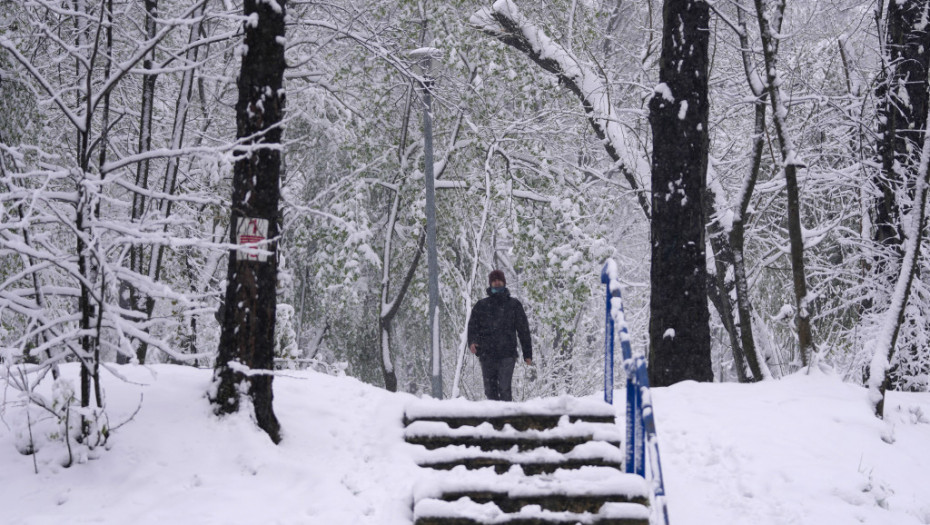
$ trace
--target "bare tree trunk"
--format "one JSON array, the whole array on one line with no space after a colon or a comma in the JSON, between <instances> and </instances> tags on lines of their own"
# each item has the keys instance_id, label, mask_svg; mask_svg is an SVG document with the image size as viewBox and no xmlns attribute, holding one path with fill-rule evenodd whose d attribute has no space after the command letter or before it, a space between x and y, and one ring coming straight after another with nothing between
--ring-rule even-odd
<instances>
[{"instance_id":1,"label":"bare tree trunk","mask_svg":"<svg viewBox=\"0 0 930 525\"><path fill-rule=\"evenodd\" d=\"M745 225L749 211L749 205L755 184L759 174L764 144L765 126L765 114L764 95L760 95L755 110L755 124L750 172L744 181L738 206L738 212L733 220L729 238L733 254L733 264L740 334L743 350L747 358L750 370L757 381L764 379L766 375L763 371L762 360L756 349L752 326L752 311L749 294L749 286L744 257L745 235Z\"/></svg>"},{"instance_id":2,"label":"bare tree trunk","mask_svg":"<svg viewBox=\"0 0 930 525\"><path fill-rule=\"evenodd\" d=\"M239 98L236 106L238 139L243 143L236 153L240 156L234 167L230 242L240 244L239 250L230 251L221 338L214 376L217 384L213 401L216 414L237 412L239 408L239 384L247 380L257 423L276 444L281 441L280 426L273 410L273 394L274 334L276 314L277 254L280 216L279 212L282 121L284 110L283 74L285 69L284 42L286 1L244 0L244 17L251 19L244 26L246 52L243 58L238 82ZM271 253L266 256L240 246L259 243L258 247Z\"/></svg>"},{"instance_id":3,"label":"bare tree trunk","mask_svg":"<svg viewBox=\"0 0 930 525\"><path fill-rule=\"evenodd\" d=\"M926 51L930 38L926 22L927 11L930 7L928 0L909 0L888 3L882 52L883 61L875 94L878 101L879 122L877 148L881 169L874 174L873 183L879 194L872 204L874 229L871 237L877 248L871 269L879 282L890 288L894 285L893 265L888 263L903 256L905 235L901 220L914 196L918 169L918 152L926 127L930 94L927 87L930 56ZM889 388L906 381L910 375L905 367L895 365L895 373L890 374ZM908 355L921 352L915 344L899 354L904 363ZM909 318L908 322L926 324L926 320Z\"/></svg>"},{"instance_id":4,"label":"bare tree trunk","mask_svg":"<svg viewBox=\"0 0 930 525\"><path fill-rule=\"evenodd\" d=\"M721 192L710 186L706 208L706 227L714 257L716 269L715 276L716 286L708 286L709 297L716 308L728 333L740 382L758 381L768 377L769 373L756 349L752 325L752 313L744 255L745 227L749 206L760 169L764 143L767 92L757 79L747 32L745 10L737 4L738 27L733 26L739 40L745 75L751 91L756 98L755 109L755 120L749 173L744 178L736 200L736 210L729 219L730 226L728 231L722 223L724 210L717 210L712 196ZM735 312L733 303L722 298L735 296Z\"/></svg>"},{"instance_id":5,"label":"bare tree trunk","mask_svg":"<svg viewBox=\"0 0 930 525\"><path fill-rule=\"evenodd\" d=\"M905 312L913 281L919 270L918 263L921 245L927 224L926 209L928 189L930 182L928 167L930 160L930 134L925 131L925 136L920 160L918 178L916 182L914 207L910 214L910 230L906 236L906 245L890 306L886 312L882 330L875 344L869 379L870 398L874 406L874 413L879 418L883 418L885 393L891 386L891 365L899 332L905 318Z\"/></svg>"},{"instance_id":6,"label":"bare tree trunk","mask_svg":"<svg viewBox=\"0 0 930 525\"><path fill-rule=\"evenodd\" d=\"M708 295L718 312L730 341L738 381L744 383L756 379L746 373L746 361L740 334L736 324L730 294L735 288L733 280L727 280L727 267L734 267L734 255L727 238L727 234L716 216L717 212L713 205L713 194L705 195L707 235L710 242L714 257L715 269L713 276L713 282L708 287Z\"/></svg>"},{"instance_id":7,"label":"bare tree trunk","mask_svg":"<svg viewBox=\"0 0 930 525\"><path fill-rule=\"evenodd\" d=\"M800 200L797 179L797 164L789 163L784 166L786 182L788 225L793 283L794 287L796 307L796 318L800 355L803 366L807 366L813 349L813 341L810 320L810 313L807 295L806 274L804 267L803 248L803 235L800 218Z\"/></svg>"},{"instance_id":8,"label":"bare tree trunk","mask_svg":"<svg viewBox=\"0 0 930 525\"><path fill-rule=\"evenodd\" d=\"M755 68L752 62L746 28L746 16L743 7L738 7L738 21L742 30L739 37L742 50L744 69L749 86L756 98L754 127L749 171L744 180L739 194L737 212L733 218L729 241L733 254L733 263L735 290L741 342L750 370L756 381L764 379L770 374L756 348L752 322L753 318L744 253L745 241L745 225L748 220L749 208L761 167L766 129L766 109L765 100L769 94L755 81Z\"/></svg>"},{"instance_id":9,"label":"bare tree trunk","mask_svg":"<svg viewBox=\"0 0 930 525\"><path fill-rule=\"evenodd\" d=\"M382 353L381 365L386 389L392 392L397 392L397 379L394 365L391 360L391 348L392 322L398 312L412 281L424 250L426 238L425 233L421 233L414 257L401 284L400 289L393 300L389 300L390 294L390 273L389 264L391 256L391 243L390 239L393 235L394 221L400 197L399 190L395 195L391 217L388 226L385 254L383 277L381 285L381 302L379 316L379 347Z\"/></svg>"},{"instance_id":10,"label":"bare tree trunk","mask_svg":"<svg viewBox=\"0 0 930 525\"><path fill-rule=\"evenodd\" d=\"M111 92L107 91L104 95L103 102L101 124L101 135L99 141L99 148L98 167L106 165L109 143L108 144ZM112 66L113 32L113 0L106 0L106 26L105 35L106 41L104 55L105 62L104 73L104 78L110 78ZM118 304L121 309L131 309L131 304L127 301L129 293L126 280L119 283L118 298ZM130 360L128 356L117 350L116 358L117 364L127 364ZM100 211L100 204L98 200L95 212L99 217ZM101 179L105 178L105 173L101 173ZM127 294L124 300L124 290Z\"/></svg>"},{"instance_id":11,"label":"bare tree trunk","mask_svg":"<svg viewBox=\"0 0 930 525\"><path fill-rule=\"evenodd\" d=\"M781 100L777 70L777 30L773 30L770 19L774 18L775 27L780 28L785 6L784 0L777 0L774 14L766 14L763 0L754 0L762 44L766 76L766 87L772 108L774 124L781 150L783 167L786 181L788 227L796 312L796 324L802 365L806 366L813 349L813 341L808 303L803 254L803 236L800 217L800 202L797 178L797 168L803 165L798 156L792 139L788 134L786 121L787 109Z\"/></svg>"},{"instance_id":12,"label":"bare tree trunk","mask_svg":"<svg viewBox=\"0 0 930 525\"><path fill-rule=\"evenodd\" d=\"M393 301L390 300L391 273L390 269L393 257L393 238L401 195L401 185L383 185L394 192L391 209L385 231L385 240L382 258L382 274L378 323L379 349L381 353L380 361L385 387L390 392L397 392L397 376L392 356L392 323L414 274L425 245L425 233L421 235L417 251L400 291ZM414 94L413 83L409 83L401 128L401 135L397 150L402 171L406 165L407 137ZM425 35L425 21L419 39L421 46Z\"/></svg>"},{"instance_id":13,"label":"bare tree trunk","mask_svg":"<svg viewBox=\"0 0 930 525\"><path fill-rule=\"evenodd\" d=\"M174 150L179 150L183 145L189 107L193 92L194 68L188 68L183 73L179 94L175 109L170 146ZM162 194L168 196L174 195L177 190L177 182L180 165L179 159L175 157L170 157L167 162L162 188ZM147 274L153 282L158 282L160 278L165 250L165 244L160 244L157 248L153 248L147 264ZM199 47L193 45L201 29L201 25L198 21L190 29L188 39L189 48L186 54L186 58L189 63L196 63ZM173 201L167 197L158 202L158 207L162 216L167 219L171 216ZM151 320L156 302L154 297L147 296L144 311L147 319ZM196 318L191 316L192 340L196 341ZM168 234L168 224L163 227L163 233ZM145 343L142 343L141 352L145 354ZM201 13L205 10L206 2L200 7ZM189 342L189 348L193 348L195 342ZM148 126L151 128L151 117ZM197 16L195 11L192 16Z\"/></svg>"},{"instance_id":14,"label":"bare tree trunk","mask_svg":"<svg viewBox=\"0 0 930 525\"><path fill-rule=\"evenodd\" d=\"M889 2L888 6L883 57L886 61L880 74L881 80L877 85L876 94L879 105L878 153L882 168L874 180L880 194L874 203L875 223L874 241L899 253L903 242L900 214L899 192L906 189L912 197L917 174L917 154L926 125L929 94L927 86L930 55L926 49L929 35L924 18L930 3L926 0L909 0L902 2ZM880 258L876 263L879 271L885 267Z\"/></svg>"},{"instance_id":15,"label":"bare tree trunk","mask_svg":"<svg viewBox=\"0 0 930 525\"><path fill-rule=\"evenodd\" d=\"M142 79L142 93L137 151L140 155L151 149L151 140L154 97L157 74L152 73L154 52L154 47L143 61L143 69L147 70ZM155 37L157 29L156 19L157 11L157 0L144 0L145 14L144 26L146 39L150 40ZM130 248L130 270L134 273L144 274L145 264L145 248L141 245L133 244ZM138 223L145 216L146 196L140 193L134 193L131 210L131 223ZM150 170L150 160L142 159L137 166L135 186L147 190ZM138 312L144 312L146 308L141 295L136 286L130 283L128 289L131 307ZM145 364L148 343L140 341L135 353L140 364Z\"/></svg>"},{"instance_id":16,"label":"bare tree trunk","mask_svg":"<svg viewBox=\"0 0 930 525\"><path fill-rule=\"evenodd\" d=\"M665 386L684 380L712 381L704 226L704 196L708 157L708 82L709 8L707 2L695 0L665 0L663 11L664 26L659 83L650 102L650 121L653 137L652 178L650 336L649 374L652 386Z\"/></svg>"},{"instance_id":17,"label":"bare tree trunk","mask_svg":"<svg viewBox=\"0 0 930 525\"><path fill-rule=\"evenodd\" d=\"M79 325L82 331L80 338L81 354L81 407L90 407L92 387L98 408L102 403L99 387L99 356L100 330L98 321L96 336L91 335L95 317L102 315L100 301L95 301L91 287L95 283L98 269L94 264L93 246L87 242L93 240L94 236L88 223L94 221L94 195L89 192L89 185L83 183L90 177L91 159L91 144L90 139L93 121L92 99L94 62L99 49L99 38L91 43L88 21L75 17L76 44L80 46L91 46L91 56L87 63L76 59L75 70L79 86L76 92L76 107L83 107L83 126L76 129L76 158L80 179L76 181L78 197L75 214L76 246L80 287L78 306L80 317ZM82 413L81 420L82 437L86 437L90 430L90 421ZM87 13L86 6L83 2L75 1L74 6L76 12Z\"/></svg>"}]
</instances>

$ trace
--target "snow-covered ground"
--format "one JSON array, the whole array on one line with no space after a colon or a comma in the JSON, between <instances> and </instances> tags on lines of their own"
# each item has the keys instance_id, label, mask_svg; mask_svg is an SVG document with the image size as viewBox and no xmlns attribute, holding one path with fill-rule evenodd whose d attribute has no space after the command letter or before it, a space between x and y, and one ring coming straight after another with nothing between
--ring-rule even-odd
<instances>
[{"instance_id":1,"label":"snow-covered ground","mask_svg":"<svg viewBox=\"0 0 930 525\"><path fill-rule=\"evenodd\" d=\"M930 394L889 393L885 422L873 417L865 388L842 383L838 378L819 374L813 376L799 375L756 385L684 383L656 390L654 398L663 465L666 472L671 514L676 523L701 524L856 524L895 525L930 524Z\"/></svg>"},{"instance_id":2,"label":"snow-covered ground","mask_svg":"<svg viewBox=\"0 0 930 525\"><path fill-rule=\"evenodd\" d=\"M414 447L403 442L402 413L412 395L388 393L347 377L338 378L310 372L283 372L275 381L275 409L284 429L284 441L276 447L244 415L215 419L204 396L211 372L182 366L118 367L130 383L109 376L104 378L110 423L115 426L139 410L132 420L112 432L106 451L95 452L83 463L66 468L59 466L66 449L36 435L38 475L34 471L33 457L20 454L15 446L24 440L15 391L0 382L0 401L5 403L0 424L0 523L11 524L401 524L410 523L412 496L418 473ZM884 423L871 416L865 390L820 373L756 385L684 383L655 391L654 398L672 525L701 524L852 524L893 525L930 524L930 394L891 394ZM69 364L64 373L73 378L77 369ZM37 432L49 423L33 421Z\"/></svg>"}]
</instances>

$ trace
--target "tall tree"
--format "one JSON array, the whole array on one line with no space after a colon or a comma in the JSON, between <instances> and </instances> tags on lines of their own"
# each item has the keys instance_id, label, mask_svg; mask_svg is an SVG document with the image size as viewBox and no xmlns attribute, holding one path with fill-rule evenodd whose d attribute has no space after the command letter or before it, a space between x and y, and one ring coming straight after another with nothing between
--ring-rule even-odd
<instances>
[{"instance_id":1,"label":"tall tree","mask_svg":"<svg viewBox=\"0 0 930 525\"><path fill-rule=\"evenodd\" d=\"M216 414L237 412L240 407L239 386L246 379L257 422L275 443L281 442L280 427L273 410L273 389L274 339L276 314L277 262L276 243L279 232L279 213L282 121L285 100L283 87L284 59L284 25L286 0L245 0L244 7L245 48L238 83L239 96L236 108L237 136L240 143L234 168L230 230L230 242L241 245L229 253L227 285L223 306L222 331L214 374L217 385L213 401Z\"/></svg>"},{"instance_id":2,"label":"tall tree","mask_svg":"<svg viewBox=\"0 0 930 525\"><path fill-rule=\"evenodd\" d=\"M731 344L737 377L740 382L758 381L770 375L764 360L760 358L755 342L752 325L752 313L745 257L745 237L746 225L749 221L749 207L761 169L766 127L766 101L767 93L763 84L754 80L759 78L749 39L745 7L736 4L737 24L732 27L738 38L740 54L744 72L751 94L755 98L753 132L750 139L751 145L748 157L748 172L743 177L732 208L723 208L726 204L724 190L719 180L709 180L708 193L705 203L707 218L707 233L713 253L715 265L714 281L709 288L711 298L717 309Z\"/></svg>"},{"instance_id":3,"label":"tall tree","mask_svg":"<svg viewBox=\"0 0 930 525\"><path fill-rule=\"evenodd\" d=\"M669 385L682 380L712 381L713 373L711 367L703 204L708 158L708 77L709 9L706 2L694 0L666 0L663 9L663 38L658 85L650 104L650 122L653 134L652 181L650 337L650 382L656 386Z\"/></svg>"},{"instance_id":4,"label":"tall tree","mask_svg":"<svg viewBox=\"0 0 930 525\"><path fill-rule=\"evenodd\" d=\"M809 298L807 288L807 278L804 266L804 241L800 216L800 198L798 180L798 168L806 167L799 157L795 142L787 129L788 101L781 97L782 78L778 70L778 48L781 37L779 33L785 9L785 2L781 0L775 2L771 12L766 12L766 3L762 0L755 0L756 12L763 52L763 60L765 67L765 85L773 115L773 122L781 153L781 160L784 173L787 202L787 218L796 314L795 318L800 356L803 365L807 365L810 356L814 349L810 317Z\"/></svg>"},{"instance_id":5,"label":"tall tree","mask_svg":"<svg viewBox=\"0 0 930 525\"><path fill-rule=\"evenodd\" d=\"M888 2L882 42L882 68L876 90L878 125L877 152L881 169L875 171L873 178L876 194L873 204L874 227L871 240L877 245L874 271L884 289L891 289L896 281L892 270L899 263L910 264L914 273L908 280L920 275L920 265L916 263L919 252L919 241L914 255L908 251L903 217L912 209L925 205L920 198L914 199L921 168L920 150L926 134L929 101L928 82L930 34L926 21L930 4L927 0ZM920 315L907 314L898 301L908 302L908 297L893 296L890 310L900 307L898 314L886 313L888 319L897 319L890 348L880 350L887 353L889 359L897 357L883 378L870 378L870 383L882 379L880 392L897 387L906 387L912 376L925 374L926 351L920 343L910 344L906 331L901 338L904 348L895 356L895 342L904 323L917 329ZM904 277L902 268L897 278L898 282ZM881 403L876 414L881 417Z\"/></svg>"},{"instance_id":6,"label":"tall tree","mask_svg":"<svg viewBox=\"0 0 930 525\"><path fill-rule=\"evenodd\" d=\"M143 61L144 74L142 78L139 130L137 152L142 156L151 149L153 121L153 111L157 74L152 73L155 50L154 47ZM135 185L143 190L133 194L131 217L132 223L138 223L145 213L147 197L145 190L149 190L149 178L151 167L151 159L143 158L136 167ZM151 40L156 36L158 7L157 0L145 0L145 21L144 26L146 39ZM128 293L130 307L136 311L151 310L148 305L154 305L154 298L150 297L146 298L147 305L143 305L143 301L135 287L127 282L125 288ZM139 273L144 273L144 246L134 244L130 249L130 270ZM136 355L139 362L145 364L148 344L142 340L136 349Z\"/></svg>"},{"instance_id":7,"label":"tall tree","mask_svg":"<svg viewBox=\"0 0 930 525\"><path fill-rule=\"evenodd\" d=\"M11 321L15 331L3 346L17 348L31 360L41 360L29 375L22 376L17 388L27 392L61 361L71 358L80 362L80 417L69 418L72 398L47 407L66 421L79 421L78 442L92 448L104 442L110 430L104 423L106 403L100 376L113 353L129 354L131 338L137 338L168 354L175 353L163 338L149 337L149 329L170 325L165 316L146 327L114 300L117 281L145 282L146 277L127 270L122 263L131 245L157 243L164 240L144 235L141 228L113 218L114 210L123 208L127 179L125 171L143 159L152 161L183 152L162 152L128 155L120 145L128 143L124 116L133 112L120 103L131 97L138 65L158 47L172 45L170 36L175 28L188 27L193 11L202 8L203 2L190 6L167 5L158 31L139 37L133 15L139 7L132 3L115 3L103 0L96 2L74 2L72 9L61 9L61 2L27 2L3 11L2 18L16 21L10 26L3 24L0 46L6 74L46 108L32 113L28 106L13 108L27 129L43 130L39 133L25 134L0 122L0 149L6 157L0 164L3 209L15 210L18 221L13 229L8 227L10 215L0 212L0 259L11 253L21 254L16 272L0 284L0 308L5 329ZM143 290L187 304L187 296L165 287L157 291L148 286ZM34 290L28 295L20 292L27 283ZM52 39L35 38L40 34L59 35ZM59 439L75 437L71 429ZM4 85L4 99L11 89Z\"/></svg>"},{"instance_id":8,"label":"tall tree","mask_svg":"<svg viewBox=\"0 0 930 525\"><path fill-rule=\"evenodd\" d=\"M928 164L930 160L930 136L925 130L925 136L921 150L917 176L915 178L915 202L909 213L909 227L905 237L905 248L891 301L885 313L881 331L872 343L873 355L870 366L869 389L875 416L883 419L885 394L891 385L890 368L889 364L894 356L895 349L914 281L919 272L920 247L924 237L927 223L926 204L930 180L928 180Z\"/></svg>"},{"instance_id":9,"label":"tall tree","mask_svg":"<svg viewBox=\"0 0 930 525\"><path fill-rule=\"evenodd\" d=\"M928 97L927 81L930 58L927 48L930 44L930 33L927 29L926 18L930 3L926 0L910 0L902 2L889 2L884 35L884 63L876 93L879 105L878 152L882 170L876 174L875 183L880 193L874 204L874 241L884 246L892 246L900 249L903 239L900 221L900 204L896 193L904 185L912 190L917 174L920 147L927 117Z\"/></svg>"}]
</instances>

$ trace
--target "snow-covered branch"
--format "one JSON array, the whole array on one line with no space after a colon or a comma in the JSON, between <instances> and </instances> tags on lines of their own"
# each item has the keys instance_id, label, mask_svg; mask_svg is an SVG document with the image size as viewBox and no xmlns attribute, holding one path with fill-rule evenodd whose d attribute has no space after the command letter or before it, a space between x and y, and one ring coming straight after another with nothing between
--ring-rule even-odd
<instances>
[{"instance_id":1,"label":"snow-covered branch","mask_svg":"<svg viewBox=\"0 0 930 525\"><path fill-rule=\"evenodd\" d=\"M585 63L526 18L512 0L498 0L491 7L481 9L471 17L470 22L474 27L523 53L545 70L557 76L560 82L578 97L596 136L603 141L605 149L616 164L616 168L625 178L633 191L637 192L638 201L646 216L650 216L649 198L640 181L648 179L649 161L639 153L640 148L633 137L625 131L610 98L610 90L605 78L593 67Z\"/></svg>"}]
</instances>

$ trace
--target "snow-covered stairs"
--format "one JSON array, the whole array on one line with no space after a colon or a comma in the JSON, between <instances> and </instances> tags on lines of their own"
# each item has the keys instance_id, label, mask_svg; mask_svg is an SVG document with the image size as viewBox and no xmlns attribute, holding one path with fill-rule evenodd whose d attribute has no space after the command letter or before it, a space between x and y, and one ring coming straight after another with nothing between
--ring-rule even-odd
<instances>
[{"instance_id":1,"label":"snow-covered stairs","mask_svg":"<svg viewBox=\"0 0 930 525\"><path fill-rule=\"evenodd\" d=\"M518 403L422 399L408 405L405 412L405 440L417 448L416 459L424 471L414 490L414 525L519 524L546 524L649 525L648 488L644 478L622 472L621 429L615 422L614 407L592 399L564 397Z\"/></svg>"}]
</instances>

